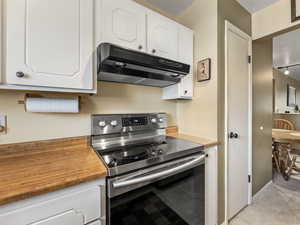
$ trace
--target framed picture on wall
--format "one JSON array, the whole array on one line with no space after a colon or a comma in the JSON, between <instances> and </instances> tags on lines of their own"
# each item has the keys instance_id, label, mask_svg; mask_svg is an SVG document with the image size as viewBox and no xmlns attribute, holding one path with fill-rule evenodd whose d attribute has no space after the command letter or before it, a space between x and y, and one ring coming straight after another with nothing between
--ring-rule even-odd
<instances>
[{"instance_id":1,"label":"framed picture on wall","mask_svg":"<svg viewBox=\"0 0 300 225\"><path fill-rule=\"evenodd\" d=\"M296 88L290 85L287 85L287 106L290 107L295 107L296 105Z\"/></svg>"},{"instance_id":2,"label":"framed picture on wall","mask_svg":"<svg viewBox=\"0 0 300 225\"><path fill-rule=\"evenodd\" d=\"M200 82L207 81L211 79L211 59L209 58L202 60L197 63L197 81Z\"/></svg>"},{"instance_id":3,"label":"framed picture on wall","mask_svg":"<svg viewBox=\"0 0 300 225\"><path fill-rule=\"evenodd\" d=\"M300 20L300 0L291 0L291 18L292 22L299 20Z\"/></svg>"}]
</instances>

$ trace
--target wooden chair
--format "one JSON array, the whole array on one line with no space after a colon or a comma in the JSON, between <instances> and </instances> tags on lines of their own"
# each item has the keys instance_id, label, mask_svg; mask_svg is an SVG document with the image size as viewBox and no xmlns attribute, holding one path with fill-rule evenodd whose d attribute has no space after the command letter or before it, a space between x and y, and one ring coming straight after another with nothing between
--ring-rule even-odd
<instances>
[{"instance_id":1,"label":"wooden chair","mask_svg":"<svg viewBox=\"0 0 300 225\"><path fill-rule=\"evenodd\" d=\"M276 119L275 118L273 127L276 129L294 130L295 130L295 126L290 121L282 119Z\"/></svg>"},{"instance_id":2,"label":"wooden chair","mask_svg":"<svg viewBox=\"0 0 300 225\"><path fill-rule=\"evenodd\" d=\"M275 143L276 147L273 150L273 168L277 169L278 173L280 173L287 182L290 179L291 175L295 175L299 176L300 172L299 162L300 163L298 152L294 152L298 150L292 150L290 144L286 143Z\"/></svg>"},{"instance_id":3,"label":"wooden chair","mask_svg":"<svg viewBox=\"0 0 300 225\"><path fill-rule=\"evenodd\" d=\"M279 173L281 173L285 180L289 180L289 179L292 174L295 175L299 175L300 171L300 168L298 167L299 163L299 150L293 149L290 143L286 143L274 142L273 145L273 167L276 168ZM274 122L274 128L276 129L295 130L295 126L290 121L282 119L275 119Z\"/></svg>"}]
</instances>

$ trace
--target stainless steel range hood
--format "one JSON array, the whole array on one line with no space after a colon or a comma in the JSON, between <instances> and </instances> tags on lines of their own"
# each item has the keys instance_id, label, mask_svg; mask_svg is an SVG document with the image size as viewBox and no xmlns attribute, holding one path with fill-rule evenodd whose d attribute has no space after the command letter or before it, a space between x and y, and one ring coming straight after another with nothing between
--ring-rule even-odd
<instances>
[{"instance_id":1,"label":"stainless steel range hood","mask_svg":"<svg viewBox=\"0 0 300 225\"><path fill-rule=\"evenodd\" d=\"M107 81L140 85L160 87L166 87L177 83L186 75L190 73L190 66L186 64L163 58L140 52L127 49L107 43L102 43L98 48L98 81Z\"/></svg>"}]
</instances>

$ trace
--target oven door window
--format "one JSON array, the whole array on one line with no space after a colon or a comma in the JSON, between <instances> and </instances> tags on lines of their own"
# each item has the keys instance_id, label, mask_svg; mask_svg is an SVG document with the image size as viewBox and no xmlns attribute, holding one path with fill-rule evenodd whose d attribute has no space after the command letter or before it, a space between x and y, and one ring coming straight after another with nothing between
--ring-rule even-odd
<instances>
[{"instance_id":1,"label":"oven door window","mask_svg":"<svg viewBox=\"0 0 300 225\"><path fill-rule=\"evenodd\" d=\"M109 225L205 225L205 189L204 165L176 175L129 192L108 200L110 210L108 215L109 221Z\"/></svg>"}]
</instances>

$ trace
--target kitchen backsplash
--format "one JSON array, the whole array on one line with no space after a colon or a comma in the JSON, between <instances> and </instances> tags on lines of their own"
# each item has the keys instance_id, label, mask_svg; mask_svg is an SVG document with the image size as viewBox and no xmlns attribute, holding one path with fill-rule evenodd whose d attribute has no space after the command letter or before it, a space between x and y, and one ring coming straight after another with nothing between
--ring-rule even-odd
<instances>
[{"instance_id":1,"label":"kitchen backsplash","mask_svg":"<svg viewBox=\"0 0 300 225\"><path fill-rule=\"evenodd\" d=\"M177 125L176 108L176 101L165 101L161 99L162 93L162 89L158 88L113 83L101 82L98 89L98 95L92 96L84 96L82 100L82 109L80 114L50 114L28 113L24 112L24 106L17 103L24 98L24 92L0 92L0 115L7 115L7 121L8 127L6 135L0 135L0 144L16 143L21 142L78 136L90 135L90 114L115 113L134 113L157 112L166 112L168 115L168 125Z\"/></svg>"}]
</instances>

